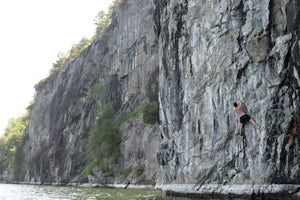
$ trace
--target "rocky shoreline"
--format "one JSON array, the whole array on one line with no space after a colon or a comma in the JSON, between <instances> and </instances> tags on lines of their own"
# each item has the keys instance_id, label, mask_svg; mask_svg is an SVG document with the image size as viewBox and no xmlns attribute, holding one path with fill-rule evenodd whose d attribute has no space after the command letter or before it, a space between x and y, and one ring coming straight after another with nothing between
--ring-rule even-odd
<instances>
[{"instance_id":1,"label":"rocky shoreline","mask_svg":"<svg viewBox=\"0 0 300 200\"><path fill-rule=\"evenodd\" d=\"M286 184L280 185L276 184L268 185L262 184L264 185L229 185L209 184L200 186L196 186L192 184L172 184L168 185L163 185L161 188L164 196L188 197L189 198L231 198L250 199L248 198L255 199L261 199L270 198L273 200L277 200L289 199L293 200L300 199L300 185L292 185Z\"/></svg>"}]
</instances>

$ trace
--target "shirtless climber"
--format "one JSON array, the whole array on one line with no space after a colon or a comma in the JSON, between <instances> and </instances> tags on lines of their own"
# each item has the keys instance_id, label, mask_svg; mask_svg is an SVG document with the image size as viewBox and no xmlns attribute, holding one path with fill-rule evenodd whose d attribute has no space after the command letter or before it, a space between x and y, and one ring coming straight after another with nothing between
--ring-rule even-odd
<instances>
[{"instance_id":1,"label":"shirtless climber","mask_svg":"<svg viewBox=\"0 0 300 200\"><path fill-rule=\"evenodd\" d=\"M244 125L249 121L255 126L258 128L260 128L260 126L248 115L243 111L243 105L241 101L239 99L238 102L234 102L234 107L233 109L240 118L240 124L239 133L241 136L243 129Z\"/></svg>"}]
</instances>

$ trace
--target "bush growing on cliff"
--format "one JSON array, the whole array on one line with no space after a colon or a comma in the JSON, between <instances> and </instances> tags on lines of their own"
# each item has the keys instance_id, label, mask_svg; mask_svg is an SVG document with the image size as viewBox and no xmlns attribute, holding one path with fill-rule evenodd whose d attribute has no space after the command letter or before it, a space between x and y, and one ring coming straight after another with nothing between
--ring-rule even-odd
<instances>
[{"instance_id":1,"label":"bush growing on cliff","mask_svg":"<svg viewBox=\"0 0 300 200\"><path fill-rule=\"evenodd\" d=\"M156 123L158 116L158 102L156 101L149 103L145 105L143 113L143 119L145 123L152 124Z\"/></svg>"},{"instance_id":2,"label":"bush growing on cliff","mask_svg":"<svg viewBox=\"0 0 300 200\"><path fill-rule=\"evenodd\" d=\"M106 87L103 85L99 83L95 83L92 88L87 94L87 98L90 103L97 104L97 102L100 102L99 105L104 104L106 104L108 100L108 96Z\"/></svg>"},{"instance_id":3,"label":"bush growing on cliff","mask_svg":"<svg viewBox=\"0 0 300 200\"><path fill-rule=\"evenodd\" d=\"M117 132L118 130L118 123L114 120L115 114L110 104L101 107L101 111L99 115L98 114L96 118L96 122L95 126L91 132L89 142L89 153L91 157L91 158L95 158L99 160L104 158L108 158L111 156L113 156L118 153L118 148L117 148L119 145L120 139Z\"/></svg>"},{"instance_id":4,"label":"bush growing on cliff","mask_svg":"<svg viewBox=\"0 0 300 200\"><path fill-rule=\"evenodd\" d=\"M72 48L71 48L67 54L69 55L68 57L74 58L76 57L83 51L88 47L89 47L93 40L92 38L90 39L89 39L85 37L84 37L78 42L80 43L73 44Z\"/></svg>"},{"instance_id":5,"label":"bush growing on cliff","mask_svg":"<svg viewBox=\"0 0 300 200\"><path fill-rule=\"evenodd\" d=\"M54 63L53 63L52 67L49 72L50 77L51 76L54 75L64 68L65 66L65 64L69 56L69 55L65 53L61 53L61 51L57 56L57 61Z\"/></svg>"},{"instance_id":6,"label":"bush growing on cliff","mask_svg":"<svg viewBox=\"0 0 300 200\"><path fill-rule=\"evenodd\" d=\"M122 124L122 123L135 118L141 115L144 111L144 107L141 107L137 109L132 112L129 113L124 116L120 119L119 123Z\"/></svg>"},{"instance_id":7,"label":"bush growing on cliff","mask_svg":"<svg viewBox=\"0 0 300 200\"><path fill-rule=\"evenodd\" d=\"M119 150L121 139L118 133L118 129L119 123L115 119L115 113L110 104L107 104L100 107L101 111L96 117L96 122L94 127L91 131L89 135L88 151L88 155L90 162L87 166L85 170L83 171L82 175L87 175L92 173L93 167L97 166L103 173L110 172L107 174L111 174L111 169L106 166L115 164L119 156L120 148Z\"/></svg>"},{"instance_id":8,"label":"bush growing on cliff","mask_svg":"<svg viewBox=\"0 0 300 200\"><path fill-rule=\"evenodd\" d=\"M109 14L103 11L100 11L96 17L94 21L95 21L96 29L96 35L97 35L103 32L111 22L111 19Z\"/></svg>"},{"instance_id":9,"label":"bush growing on cliff","mask_svg":"<svg viewBox=\"0 0 300 200\"><path fill-rule=\"evenodd\" d=\"M87 94L87 98L89 102L94 104L99 111L99 112L95 117L95 124L89 134L88 153L88 158L89 162L86 167L82 173L83 177L92 174L94 169L100 170L103 176L114 176L113 167L117 162L120 155L120 148L121 138L118 132L120 125L125 122L132 119L137 117L143 114L143 118L146 124L147 123L153 124L157 121L158 109L157 95L152 94L150 99L152 102L133 111L117 119L116 114L111 104L108 103L108 93L107 88L103 85L96 83L92 88ZM136 169L135 175L138 176L143 173L142 166ZM124 175L128 173L127 171L123 171Z\"/></svg>"},{"instance_id":10,"label":"bush growing on cliff","mask_svg":"<svg viewBox=\"0 0 300 200\"><path fill-rule=\"evenodd\" d=\"M119 157L120 145L121 139L118 133L119 123L116 119L116 114L111 104L108 103L108 97L107 90L105 86L98 83L97 82L87 94L87 98L89 102L95 105L99 112L95 116L95 124L89 134L88 153L88 158L89 162L85 169L82 173L83 177L93 173L93 168L97 166L102 173L107 175L111 175L113 170L111 168L117 161Z\"/></svg>"},{"instance_id":11,"label":"bush growing on cliff","mask_svg":"<svg viewBox=\"0 0 300 200\"><path fill-rule=\"evenodd\" d=\"M58 57L57 61L54 63L53 64L51 69L50 70L49 75L51 76L56 74L64 68L66 67L66 63L68 59L77 57L77 56L91 44L93 40L92 38L90 39L84 37L78 42L80 43L75 43L68 52L64 53L60 52L57 57Z\"/></svg>"},{"instance_id":12,"label":"bush growing on cliff","mask_svg":"<svg viewBox=\"0 0 300 200\"><path fill-rule=\"evenodd\" d=\"M157 121L159 112L158 103L158 92L156 92L150 89L147 93L147 96L149 100L149 103L144 106L143 115L143 121L148 124L155 124Z\"/></svg>"}]
</instances>

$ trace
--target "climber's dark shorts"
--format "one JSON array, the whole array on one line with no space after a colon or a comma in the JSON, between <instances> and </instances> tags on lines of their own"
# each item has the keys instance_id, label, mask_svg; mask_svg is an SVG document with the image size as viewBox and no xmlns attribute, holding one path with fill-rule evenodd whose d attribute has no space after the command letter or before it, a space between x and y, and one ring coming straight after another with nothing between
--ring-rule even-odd
<instances>
[{"instance_id":1,"label":"climber's dark shorts","mask_svg":"<svg viewBox=\"0 0 300 200\"><path fill-rule=\"evenodd\" d=\"M245 114L244 115L240 117L240 123L244 124L248 122L251 118L249 115Z\"/></svg>"}]
</instances>

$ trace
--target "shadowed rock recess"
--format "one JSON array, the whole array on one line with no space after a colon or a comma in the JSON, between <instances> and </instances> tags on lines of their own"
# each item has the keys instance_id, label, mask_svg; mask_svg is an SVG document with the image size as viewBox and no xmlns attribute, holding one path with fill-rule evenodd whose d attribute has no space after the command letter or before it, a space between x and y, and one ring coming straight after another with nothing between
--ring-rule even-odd
<instances>
[{"instance_id":1,"label":"shadowed rock recess","mask_svg":"<svg viewBox=\"0 0 300 200\"><path fill-rule=\"evenodd\" d=\"M227 194L248 195L268 193L289 193L299 197L300 185L300 89L300 2L296 0L203 0L124 0L117 18L102 35L98 36L91 45L77 57L67 62L65 68L57 74L48 78L39 88L31 111L30 120L23 149L24 157L19 181L29 183L48 183L65 184L69 183L132 184L153 184L170 194ZM159 105L159 115L155 124L148 124L144 122L142 114L121 121L118 132L121 137L120 154L116 163L107 162L113 170L113 176L109 176L95 166L92 174L85 179L81 174L88 162L88 143L89 133L94 125L99 108L88 100L87 95L96 83L106 86L108 90L108 100L117 114L115 118L119 119L140 109L150 102L157 101ZM243 136L238 135L239 119L232 110L233 104L239 98L246 104L246 112L262 126L259 130L250 124L245 125Z\"/></svg>"}]
</instances>

